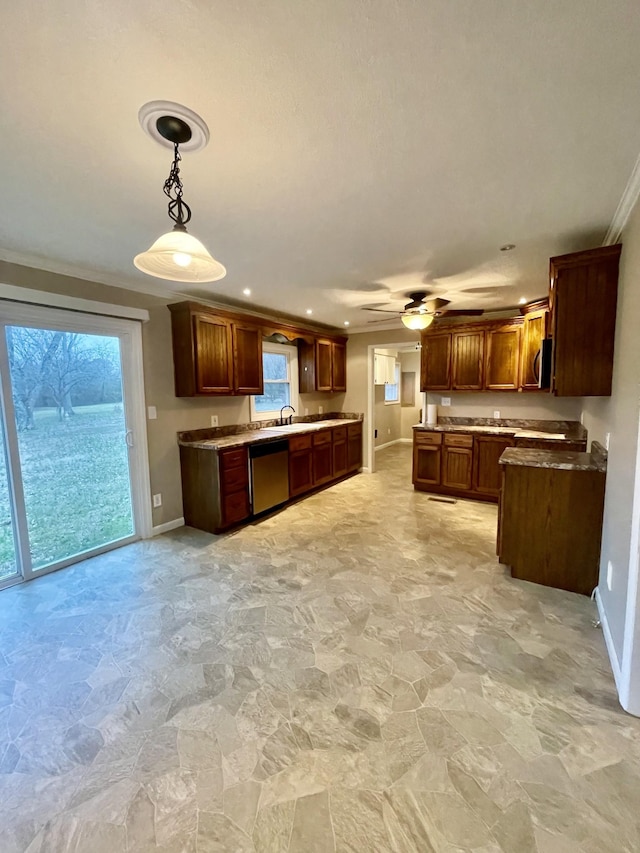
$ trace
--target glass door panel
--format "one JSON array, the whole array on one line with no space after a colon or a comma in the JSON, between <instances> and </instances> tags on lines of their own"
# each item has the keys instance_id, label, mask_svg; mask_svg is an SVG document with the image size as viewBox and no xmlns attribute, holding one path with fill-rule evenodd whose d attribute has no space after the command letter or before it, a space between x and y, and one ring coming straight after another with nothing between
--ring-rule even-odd
<instances>
[{"instance_id":1,"label":"glass door panel","mask_svg":"<svg viewBox=\"0 0 640 853\"><path fill-rule=\"evenodd\" d=\"M0 420L0 440L3 444L0 448L0 585L15 579L19 574L16 558L16 550L14 532L14 526L6 454L6 443L2 424Z\"/></svg>"},{"instance_id":2,"label":"glass door panel","mask_svg":"<svg viewBox=\"0 0 640 853\"><path fill-rule=\"evenodd\" d=\"M120 342L119 337L12 325L5 328L29 546L33 570L37 571L133 535L135 531L123 390Z\"/></svg>"}]
</instances>

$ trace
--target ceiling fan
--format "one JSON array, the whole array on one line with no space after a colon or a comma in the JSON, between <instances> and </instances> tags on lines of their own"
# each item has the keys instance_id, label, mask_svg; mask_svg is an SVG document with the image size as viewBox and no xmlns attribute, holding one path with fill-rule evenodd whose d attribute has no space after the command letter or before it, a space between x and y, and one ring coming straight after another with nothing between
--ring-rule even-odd
<instances>
[{"instance_id":1,"label":"ceiling fan","mask_svg":"<svg viewBox=\"0 0 640 853\"><path fill-rule=\"evenodd\" d=\"M401 311L371 307L367 307L363 310L399 315L404 325L408 328L415 330L426 329L438 317L468 316L478 316L483 314L483 309L449 309L445 307L451 303L448 299L436 298L426 301L426 297L430 295L430 291L425 290L412 292L405 295L410 300ZM368 321L372 323L381 321Z\"/></svg>"}]
</instances>

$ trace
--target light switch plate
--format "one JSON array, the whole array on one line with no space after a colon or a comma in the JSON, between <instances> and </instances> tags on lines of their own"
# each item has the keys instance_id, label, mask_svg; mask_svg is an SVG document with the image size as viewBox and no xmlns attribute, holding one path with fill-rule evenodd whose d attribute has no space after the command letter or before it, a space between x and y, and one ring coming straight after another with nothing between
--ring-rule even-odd
<instances>
[{"instance_id":1,"label":"light switch plate","mask_svg":"<svg viewBox=\"0 0 640 853\"><path fill-rule=\"evenodd\" d=\"M213 427L217 427L219 424L218 416L216 415L212 415L210 425Z\"/></svg>"},{"instance_id":2,"label":"light switch plate","mask_svg":"<svg viewBox=\"0 0 640 853\"><path fill-rule=\"evenodd\" d=\"M157 419L157 410L155 406L148 406L148 419L150 420Z\"/></svg>"},{"instance_id":3,"label":"light switch plate","mask_svg":"<svg viewBox=\"0 0 640 853\"><path fill-rule=\"evenodd\" d=\"M153 507L156 508L161 506L162 504L162 498L161 493L158 493L153 495Z\"/></svg>"},{"instance_id":4,"label":"light switch plate","mask_svg":"<svg viewBox=\"0 0 640 853\"><path fill-rule=\"evenodd\" d=\"M493 414L493 418L496 419L500 419L500 411L498 410L494 410Z\"/></svg>"},{"instance_id":5,"label":"light switch plate","mask_svg":"<svg viewBox=\"0 0 640 853\"><path fill-rule=\"evenodd\" d=\"M442 397L441 400L441 405L444 407L449 407L451 404L451 398L449 397Z\"/></svg>"}]
</instances>

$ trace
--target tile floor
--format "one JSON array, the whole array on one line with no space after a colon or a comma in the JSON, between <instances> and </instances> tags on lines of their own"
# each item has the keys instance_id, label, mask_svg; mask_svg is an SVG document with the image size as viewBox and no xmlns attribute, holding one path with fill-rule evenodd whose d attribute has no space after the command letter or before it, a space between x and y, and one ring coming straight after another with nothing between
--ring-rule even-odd
<instances>
[{"instance_id":1,"label":"tile floor","mask_svg":"<svg viewBox=\"0 0 640 853\"><path fill-rule=\"evenodd\" d=\"M436 503L410 489L410 448L401 445L378 454L379 473L356 477L225 538L187 530L130 546L0 594L0 850L4 853L112 853L161 850L166 853L372 851L563 853L640 850L640 722L619 709L600 630L593 629L594 605L586 598L511 580L494 556L496 507L472 502Z\"/></svg>"}]
</instances>

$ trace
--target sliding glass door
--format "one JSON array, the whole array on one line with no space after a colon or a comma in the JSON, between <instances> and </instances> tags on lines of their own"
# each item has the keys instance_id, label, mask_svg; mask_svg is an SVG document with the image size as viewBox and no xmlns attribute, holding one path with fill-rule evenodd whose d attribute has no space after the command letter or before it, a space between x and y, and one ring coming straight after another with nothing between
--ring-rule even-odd
<instances>
[{"instance_id":1,"label":"sliding glass door","mask_svg":"<svg viewBox=\"0 0 640 853\"><path fill-rule=\"evenodd\" d=\"M145 496L139 493L145 474L140 469L142 449L146 462L146 446L140 447L143 426L132 410L143 411L140 382L131 381L135 374L132 340L135 324L115 320L22 306L9 309L0 306L0 372L3 421L0 479L0 586L72 563L82 558L134 540L140 535L140 510ZM5 309L21 321L5 315Z\"/></svg>"}]
</instances>

